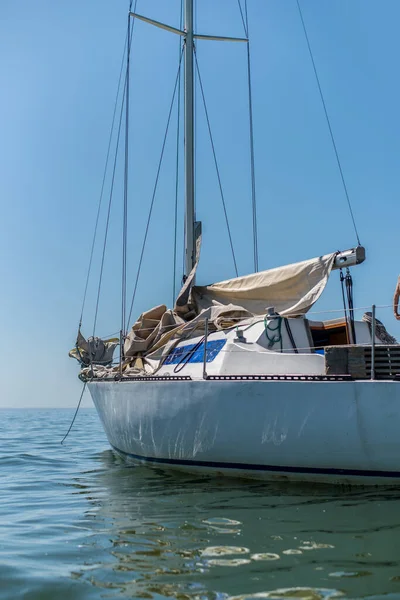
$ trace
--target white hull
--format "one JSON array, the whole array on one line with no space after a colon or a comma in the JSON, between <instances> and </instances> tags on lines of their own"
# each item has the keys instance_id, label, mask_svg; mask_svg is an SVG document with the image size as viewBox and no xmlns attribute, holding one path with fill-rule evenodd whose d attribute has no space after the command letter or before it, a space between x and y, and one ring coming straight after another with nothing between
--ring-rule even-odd
<instances>
[{"instance_id":1,"label":"white hull","mask_svg":"<svg viewBox=\"0 0 400 600\"><path fill-rule=\"evenodd\" d=\"M275 381L225 380L131 381L100 381L87 384L111 445L120 455L134 462L192 471L210 472L251 478L378 485L400 483L400 384L394 381Z\"/></svg>"}]
</instances>

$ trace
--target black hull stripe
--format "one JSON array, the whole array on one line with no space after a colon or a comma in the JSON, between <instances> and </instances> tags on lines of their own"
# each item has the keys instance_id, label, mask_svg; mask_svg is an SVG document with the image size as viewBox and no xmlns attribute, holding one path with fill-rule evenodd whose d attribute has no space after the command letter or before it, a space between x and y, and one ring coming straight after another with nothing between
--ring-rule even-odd
<instances>
[{"instance_id":1,"label":"black hull stripe","mask_svg":"<svg viewBox=\"0 0 400 600\"><path fill-rule=\"evenodd\" d=\"M266 465L239 463L191 460L185 459L175 459L151 457L146 457L130 453L123 451L111 444L112 448L120 454L135 460L156 464L203 467L208 468L267 472L301 474L334 475L363 477L370 478L400 478L400 471L361 470L357 469L322 468L310 467L301 467Z\"/></svg>"}]
</instances>

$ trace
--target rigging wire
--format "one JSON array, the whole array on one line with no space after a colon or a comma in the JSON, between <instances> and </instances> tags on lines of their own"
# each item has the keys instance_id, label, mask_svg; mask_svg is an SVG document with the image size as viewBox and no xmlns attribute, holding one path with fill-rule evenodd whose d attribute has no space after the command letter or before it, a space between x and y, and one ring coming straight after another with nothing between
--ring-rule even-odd
<instances>
[{"instance_id":1,"label":"rigging wire","mask_svg":"<svg viewBox=\"0 0 400 600\"><path fill-rule=\"evenodd\" d=\"M129 106L130 68L131 32L131 18L130 14L132 5L132 0L129 7L127 33L128 40L127 45L126 75L125 98L125 149L124 172L124 186L123 209L122 256L122 271L121 294L121 330L124 336L125 332L126 310L126 296L127 274L127 232L128 210L128 191L129 159ZM136 8L136 2L135 6L134 13Z\"/></svg>"},{"instance_id":2,"label":"rigging wire","mask_svg":"<svg viewBox=\"0 0 400 600\"><path fill-rule=\"evenodd\" d=\"M148 217L146 225L144 238L143 240L139 262L130 307L130 309L127 322L130 322L139 279L143 260L144 253L154 204L164 154L173 108L178 84L184 50L182 47L177 74L175 79L175 83L167 121L161 152L156 175Z\"/></svg>"},{"instance_id":3,"label":"rigging wire","mask_svg":"<svg viewBox=\"0 0 400 600\"><path fill-rule=\"evenodd\" d=\"M251 77L251 58L250 53L249 30L247 0L244 0L246 24L246 36L248 39L246 46L247 46L247 64L248 86L249 121L250 152L251 174L252 204L253 230L253 241L254 263L255 272L259 271L258 252L258 243L257 220L256 186L255 177L255 167L254 144L253 110Z\"/></svg>"},{"instance_id":4,"label":"rigging wire","mask_svg":"<svg viewBox=\"0 0 400 600\"><path fill-rule=\"evenodd\" d=\"M114 104L113 114L109 137L104 169L99 200L98 205L92 242L85 284L82 304L79 322L79 329L81 327L86 300L94 253L94 249L97 236L98 227L104 191L105 183L111 148L112 139L114 131L115 121L121 84L123 70L128 39L128 35L126 35L118 82L117 88L117 92Z\"/></svg>"},{"instance_id":5,"label":"rigging wire","mask_svg":"<svg viewBox=\"0 0 400 600\"><path fill-rule=\"evenodd\" d=\"M95 330L97 322L103 274L104 269L105 255L107 243L109 226L115 179L118 154L120 137L121 133L123 114L125 103L126 88L127 82L126 73L125 76L123 94L122 93L123 98L120 111L118 128L116 144L113 167L110 190L105 232L104 237L101 262L99 280L96 301L95 313L93 327L93 338L95 335ZM133 29L135 20L133 18L130 33L130 39L132 40ZM130 10L132 5L132 0L130 2ZM135 2L135 8L136 10L137 0Z\"/></svg>"},{"instance_id":6,"label":"rigging wire","mask_svg":"<svg viewBox=\"0 0 400 600\"><path fill-rule=\"evenodd\" d=\"M247 27L241 3L241 0L237 0L243 26L246 37L248 37Z\"/></svg>"},{"instance_id":7,"label":"rigging wire","mask_svg":"<svg viewBox=\"0 0 400 600\"><path fill-rule=\"evenodd\" d=\"M130 84L130 65L131 43L135 17L132 18L132 29L131 26L131 13L133 0L130 0L128 19L127 33L128 37L127 50L126 77L125 130L125 153L124 176L124 190L123 213L122 272L121 307L121 326L122 336L126 335L126 308L127 296L126 292L127 288L127 250L128 228L128 187L129 165L129 114L130 104L129 100ZM138 0L135 0L134 11L135 14ZM124 348L121 345L121 354Z\"/></svg>"},{"instance_id":8,"label":"rigging wire","mask_svg":"<svg viewBox=\"0 0 400 600\"><path fill-rule=\"evenodd\" d=\"M193 92L194 114L194 170L193 174L194 182L194 216L196 221L196 208L197 192L196 194L197 186L197 171L196 166L198 163L198 142L197 144L198 136L198 112L197 108L198 104L198 91L195 78L194 79ZM194 33L198 32L198 4L197 0L194 0ZM185 273L185 267L183 272Z\"/></svg>"},{"instance_id":9,"label":"rigging wire","mask_svg":"<svg viewBox=\"0 0 400 600\"><path fill-rule=\"evenodd\" d=\"M176 274L177 266L176 262L177 256L177 236L178 214L179 177L179 160L180 156L179 152L180 132L180 121L181 99L181 69L179 69L178 84L177 113L177 126L176 149L176 170L175 193L174 220L174 242L173 265L173 294L172 305L175 305L176 295ZM182 30L183 24L183 0L181 0L180 7L180 30ZM182 50L181 45L181 41L179 38L179 60Z\"/></svg>"},{"instance_id":10,"label":"rigging wire","mask_svg":"<svg viewBox=\"0 0 400 600\"><path fill-rule=\"evenodd\" d=\"M232 238L226 206L222 185L218 164L215 147L213 139L207 106L205 98L204 90L200 73L197 57L197 52L195 47L194 52L196 67L199 83L202 98L204 107L205 113L214 160L221 197L230 244L236 275L238 278L238 271L236 259L233 244Z\"/></svg>"},{"instance_id":11,"label":"rigging wire","mask_svg":"<svg viewBox=\"0 0 400 600\"><path fill-rule=\"evenodd\" d=\"M323 93L315 63L313 54L302 12L299 0L296 0L299 13L309 52L315 76L324 111L329 130L332 143L341 178L346 198L358 245L360 246L361 244L350 199L342 168L341 163L329 117Z\"/></svg>"},{"instance_id":12,"label":"rigging wire","mask_svg":"<svg viewBox=\"0 0 400 600\"><path fill-rule=\"evenodd\" d=\"M101 290L104 265L108 234L109 225L115 178L120 136L122 123L123 111L125 102L124 98L121 107L118 129L115 152L112 176L109 198L104 239L103 244L101 264L97 294L93 330L93 336L94 338L98 314L100 296ZM125 82L123 93L125 97L125 91L126 81Z\"/></svg>"},{"instance_id":13,"label":"rigging wire","mask_svg":"<svg viewBox=\"0 0 400 600\"><path fill-rule=\"evenodd\" d=\"M254 138L253 113L252 91L251 78L251 58L250 51L249 28L247 0L244 0L244 12L242 7L241 0L238 0L238 5L243 26L246 38L247 38L247 68L248 90L249 120L250 161L251 177L252 216L253 232L253 245L254 267L255 273L259 270L258 247L257 214L256 192L255 171Z\"/></svg>"},{"instance_id":14,"label":"rigging wire","mask_svg":"<svg viewBox=\"0 0 400 600\"><path fill-rule=\"evenodd\" d=\"M128 182L129 146L129 96L130 74L130 14L128 14L128 25L127 29L128 33L128 42L126 68L125 104L125 140L124 173L123 211L122 236L122 269L121 292L121 326L122 336L125 332L126 293L126 277L127 255L127 223L128 201L127 197L128 193Z\"/></svg>"},{"instance_id":15,"label":"rigging wire","mask_svg":"<svg viewBox=\"0 0 400 600\"><path fill-rule=\"evenodd\" d=\"M244 9L246 25L246 36L249 37L249 28L248 11L247 0L244 0Z\"/></svg>"}]
</instances>

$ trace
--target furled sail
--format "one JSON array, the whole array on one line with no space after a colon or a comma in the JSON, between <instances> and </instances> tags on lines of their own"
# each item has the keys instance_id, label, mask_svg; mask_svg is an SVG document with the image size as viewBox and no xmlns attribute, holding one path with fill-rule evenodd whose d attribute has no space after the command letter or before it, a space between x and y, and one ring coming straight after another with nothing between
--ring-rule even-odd
<instances>
[{"instance_id":1,"label":"furled sail","mask_svg":"<svg viewBox=\"0 0 400 600\"><path fill-rule=\"evenodd\" d=\"M279 314L287 317L303 315L307 313L323 292L330 274L337 253L327 255L296 263L204 286L193 286L188 294L187 286L179 296L176 305L175 310L184 317L185 312L193 312L197 314L211 306L233 304L241 307L253 315L261 315L266 313L268 307L274 307Z\"/></svg>"},{"instance_id":2,"label":"furled sail","mask_svg":"<svg viewBox=\"0 0 400 600\"><path fill-rule=\"evenodd\" d=\"M83 368L91 366L101 366L106 367L112 365L113 355L115 350L119 342L118 338L103 340L97 337L90 337L86 341L79 328L75 347L69 352L69 356L78 360Z\"/></svg>"},{"instance_id":3,"label":"furled sail","mask_svg":"<svg viewBox=\"0 0 400 600\"><path fill-rule=\"evenodd\" d=\"M205 318L209 320L209 331L225 329L234 326L241 320L253 317L250 313L240 307L230 304L218 306L213 306L201 311L199 315L189 321L183 319L173 311L167 309L164 304L153 308L140 316L125 339L124 350L126 358L139 354L146 356L149 352L153 353L173 341L173 345L193 335L203 334Z\"/></svg>"}]
</instances>

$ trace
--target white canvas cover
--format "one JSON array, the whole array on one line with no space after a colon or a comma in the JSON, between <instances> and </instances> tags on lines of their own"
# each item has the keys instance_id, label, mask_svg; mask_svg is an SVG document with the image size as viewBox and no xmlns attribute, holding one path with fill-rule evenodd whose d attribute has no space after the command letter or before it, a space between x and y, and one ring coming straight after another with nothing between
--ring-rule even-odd
<instances>
[{"instance_id":1,"label":"white canvas cover","mask_svg":"<svg viewBox=\"0 0 400 600\"><path fill-rule=\"evenodd\" d=\"M194 306L197 313L213 305L220 305L233 304L241 307L254 315L261 315L266 313L268 307L274 307L277 312L285 317L304 315L319 298L325 287L332 268L336 253L327 255L300 262L205 286L193 286L190 301Z\"/></svg>"}]
</instances>

